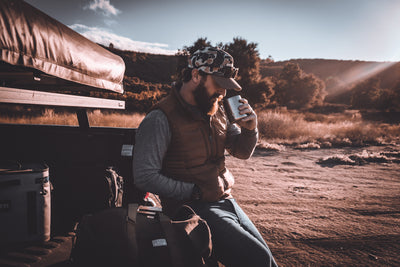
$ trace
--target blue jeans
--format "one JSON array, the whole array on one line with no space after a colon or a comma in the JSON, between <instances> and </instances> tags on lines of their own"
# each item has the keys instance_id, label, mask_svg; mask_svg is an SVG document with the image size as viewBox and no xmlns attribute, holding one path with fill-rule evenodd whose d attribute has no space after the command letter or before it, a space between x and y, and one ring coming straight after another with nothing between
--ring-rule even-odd
<instances>
[{"instance_id":1,"label":"blue jeans","mask_svg":"<svg viewBox=\"0 0 400 267\"><path fill-rule=\"evenodd\" d=\"M234 199L227 199L212 203L196 202L191 205L195 212L202 218L206 220L211 230L213 247L213 253L218 261L219 261L227 267L241 266L242 267L250 266L254 267L269 266L277 266L270 250L261 235L253 224Z\"/></svg>"}]
</instances>

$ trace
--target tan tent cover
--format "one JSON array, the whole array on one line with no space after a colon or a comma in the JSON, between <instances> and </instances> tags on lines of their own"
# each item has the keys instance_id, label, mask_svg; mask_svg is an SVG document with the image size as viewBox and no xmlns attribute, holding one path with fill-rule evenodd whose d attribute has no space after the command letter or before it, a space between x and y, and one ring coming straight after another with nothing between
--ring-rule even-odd
<instances>
[{"instance_id":1,"label":"tan tent cover","mask_svg":"<svg viewBox=\"0 0 400 267\"><path fill-rule=\"evenodd\" d=\"M123 89L122 83L125 69L125 64L121 58L89 40L71 29L23 1L19 0L0 0L0 60L13 65L18 65L33 68L54 76L71 81L86 85L122 93Z\"/></svg>"}]
</instances>

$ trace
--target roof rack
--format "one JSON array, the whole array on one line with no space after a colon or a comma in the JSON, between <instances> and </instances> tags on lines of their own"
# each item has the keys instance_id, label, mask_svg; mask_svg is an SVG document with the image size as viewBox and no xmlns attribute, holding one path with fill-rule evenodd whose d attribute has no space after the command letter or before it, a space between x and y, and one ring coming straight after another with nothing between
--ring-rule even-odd
<instances>
[{"instance_id":1,"label":"roof rack","mask_svg":"<svg viewBox=\"0 0 400 267\"><path fill-rule=\"evenodd\" d=\"M116 109L125 109L125 101L119 100L104 99L100 98L81 96L56 93L39 91L22 89L4 87L0 87L0 103L30 104L41 105L61 106L72 107L93 108Z\"/></svg>"}]
</instances>

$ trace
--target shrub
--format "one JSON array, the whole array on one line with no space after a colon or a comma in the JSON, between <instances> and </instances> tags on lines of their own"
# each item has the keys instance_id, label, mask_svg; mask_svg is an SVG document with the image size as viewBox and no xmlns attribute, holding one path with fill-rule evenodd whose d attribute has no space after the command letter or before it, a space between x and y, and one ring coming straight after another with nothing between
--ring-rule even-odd
<instances>
[{"instance_id":1,"label":"shrub","mask_svg":"<svg viewBox=\"0 0 400 267\"><path fill-rule=\"evenodd\" d=\"M290 108L310 108L310 107L322 104L326 95L325 86L324 82L312 74L305 74L296 63L287 63L280 74L276 83L274 90L277 103L280 105L288 106Z\"/></svg>"}]
</instances>

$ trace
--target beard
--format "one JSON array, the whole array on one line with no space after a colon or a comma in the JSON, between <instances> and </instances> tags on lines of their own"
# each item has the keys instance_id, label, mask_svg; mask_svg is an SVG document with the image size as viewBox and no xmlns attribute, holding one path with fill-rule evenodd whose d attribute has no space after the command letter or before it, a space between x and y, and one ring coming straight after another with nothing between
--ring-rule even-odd
<instances>
[{"instance_id":1,"label":"beard","mask_svg":"<svg viewBox=\"0 0 400 267\"><path fill-rule=\"evenodd\" d=\"M222 100L223 96L217 93L216 93L211 96L208 95L207 90L204 84L206 80L202 79L200 83L196 88L193 93L196 102L201 112L205 115L211 116L215 114L217 111L219 107L219 102Z\"/></svg>"}]
</instances>

